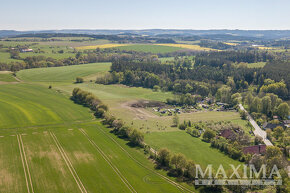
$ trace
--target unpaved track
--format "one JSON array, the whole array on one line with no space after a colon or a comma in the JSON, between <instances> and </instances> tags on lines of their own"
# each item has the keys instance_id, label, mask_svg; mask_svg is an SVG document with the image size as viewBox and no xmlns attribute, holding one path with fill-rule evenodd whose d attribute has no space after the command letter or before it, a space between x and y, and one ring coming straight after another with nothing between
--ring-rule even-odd
<instances>
[{"instance_id":1,"label":"unpaved track","mask_svg":"<svg viewBox=\"0 0 290 193\"><path fill-rule=\"evenodd\" d=\"M128 188L132 193L137 193L137 192L124 176L122 174L118 169L110 160L99 147L95 142L90 139L88 135L83 129L79 129L82 134L86 137L91 144L100 154L103 158L110 166L119 177L122 181Z\"/></svg>"},{"instance_id":2,"label":"unpaved track","mask_svg":"<svg viewBox=\"0 0 290 193\"><path fill-rule=\"evenodd\" d=\"M60 143L54 133L50 132L50 134L54 141L59 151L67 166L73 177L77 184L79 188L82 193L87 193L87 191L79 177L72 164L69 159Z\"/></svg>"},{"instance_id":3,"label":"unpaved track","mask_svg":"<svg viewBox=\"0 0 290 193\"><path fill-rule=\"evenodd\" d=\"M17 134L17 139L19 147L20 154L22 163L25 176L26 184L28 193L34 193L34 190L32 182L30 173L28 164L24 148L24 146L21 135L19 134Z\"/></svg>"}]
</instances>

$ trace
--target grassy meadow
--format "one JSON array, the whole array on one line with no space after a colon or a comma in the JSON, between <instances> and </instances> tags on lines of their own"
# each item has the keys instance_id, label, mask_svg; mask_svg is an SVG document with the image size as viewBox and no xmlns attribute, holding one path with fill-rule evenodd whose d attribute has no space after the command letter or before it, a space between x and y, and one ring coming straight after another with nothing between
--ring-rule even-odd
<instances>
[{"instance_id":1,"label":"grassy meadow","mask_svg":"<svg viewBox=\"0 0 290 193\"><path fill-rule=\"evenodd\" d=\"M79 65L69 66L60 67L40 68L30 69L26 70L22 70L17 73L17 76L21 79L26 81L41 82L62 82L67 81L71 82L75 80L78 76L82 77L101 72L109 71L110 67L110 63L92 63L90 64Z\"/></svg>"},{"instance_id":2,"label":"grassy meadow","mask_svg":"<svg viewBox=\"0 0 290 193\"><path fill-rule=\"evenodd\" d=\"M7 72L0 72L0 82L16 82L17 81L12 74L13 73Z\"/></svg>"},{"instance_id":3,"label":"grassy meadow","mask_svg":"<svg viewBox=\"0 0 290 193\"><path fill-rule=\"evenodd\" d=\"M212 164L216 170L222 163L227 169L230 168L229 164L237 165L241 163L232 159L227 156L216 149L210 147L210 143L203 142L201 139L193 137L184 131L175 131L173 132L167 132L163 133L159 132L150 133L145 136L145 142L149 144L154 148L158 150L158 149L166 147L170 150L175 153L180 153L184 154L188 158L194 160L196 164L200 164L202 167L206 167L208 164Z\"/></svg>"}]
</instances>

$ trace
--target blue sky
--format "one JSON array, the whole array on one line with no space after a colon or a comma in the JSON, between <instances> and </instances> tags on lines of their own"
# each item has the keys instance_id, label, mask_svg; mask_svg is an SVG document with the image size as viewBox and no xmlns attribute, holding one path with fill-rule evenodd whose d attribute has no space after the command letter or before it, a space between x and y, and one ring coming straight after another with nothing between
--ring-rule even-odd
<instances>
[{"instance_id":1,"label":"blue sky","mask_svg":"<svg viewBox=\"0 0 290 193\"><path fill-rule=\"evenodd\" d=\"M154 28L171 29L290 29L290 0L0 0L0 29L31 30L56 29L150 29Z\"/></svg>"}]
</instances>

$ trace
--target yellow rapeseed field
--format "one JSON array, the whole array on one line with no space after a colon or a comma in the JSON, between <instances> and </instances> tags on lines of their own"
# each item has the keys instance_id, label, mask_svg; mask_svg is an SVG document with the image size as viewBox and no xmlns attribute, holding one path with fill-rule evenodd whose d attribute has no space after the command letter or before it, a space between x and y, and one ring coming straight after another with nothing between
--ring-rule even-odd
<instances>
[{"instance_id":1,"label":"yellow rapeseed field","mask_svg":"<svg viewBox=\"0 0 290 193\"><path fill-rule=\"evenodd\" d=\"M209 48L201 47L198 45L181 44L156 44L154 45L167 46L176 47L188 49L194 50L207 51L216 50L214 49Z\"/></svg>"},{"instance_id":2,"label":"yellow rapeseed field","mask_svg":"<svg viewBox=\"0 0 290 193\"><path fill-rule=\"evenodd\" d=\"M260 46L256 47L261 50L272 50L276 48L270 47Z\"/></svg>"},{"instance_id":3,"label":"yellow rapeseed field","mask_svg":"<svg viewBox=\"0 0 290 193\"><path fill-rule=\"evenodd\" d=\"M76 47L76 49L82 50L95 49L99 48L101 49L110 48L123 46L127 46L129 44L101 44L103 45L98 45L86 46Z\"/></svg>"}]
</instances>

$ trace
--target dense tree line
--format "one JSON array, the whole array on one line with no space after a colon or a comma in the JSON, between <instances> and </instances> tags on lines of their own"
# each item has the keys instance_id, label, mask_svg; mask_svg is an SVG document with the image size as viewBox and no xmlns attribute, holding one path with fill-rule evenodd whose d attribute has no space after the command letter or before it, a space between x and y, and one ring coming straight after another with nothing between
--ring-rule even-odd
<instances>
[{"instance_id":1,"label":"dense tree line","mask_svg":"<svg viewBox=\"0 0 290 193\"><path fill-rule=\"evenodd\" d=\"M156 84L162 88L160 89L186 94L186 93L199 94L206 97L210 92L213 96L219 87L218 83L226 84L228 82L228 77L232 77L233 85L233 90L246 89L248 85L256 81L256 69L252 69L243 67L238 67L229 65L221 68L202 65L193 67L191 61L186 59L182 61L175 60L175 62L164 64L157 60L127 60L119 59L113 61L111 69L114 73L115 78L117 73L120 78L117 82L132 86L141 86L151 88ZM112 77L111 76L111 80L117 80Z\"/></svg>"},{"instance_id":2,"label":"dense tree line","mask_svg":"<svg viewBox=\"0 0 290 193\"><path fill-rule=\"evenodd\" d=\"M222 42L216 41L205 40L201 40L199 44L201 47L214 48L212 49L222 50L229 49L233 48L233 46L226 44Z\"/></svg>"},{"instance_id":3,"label":"dense tree line","mask_svg":"<svg viewBox=\"0 0 290 193\"><path fill-rule=\"evenodd\" d=\"M268 62L261 71L260 82L261 86L263 84L265 79L269 78L277 82L284 81L289 92L290 90L290 75L289 77L290 71L290 60L286 61L277 60L279 61ZM290 98L290 93L288 92L287 96L280 96L286 99Z\"/></svg>"},{"instance_id":4,"label":"dense tree line","mask_svg":"<svg viewBox=\"0 0 290 193\"><path fill-rule=\"evenodd\" d=\"M237 62L238 63L243 62L250 63L263 62L270 61L274 59L274 56L267 52L256 51L248 50L245 50L241 51L225 51L219 52L201 53L196 56L195 61L195 65L205 65L215 67L220 67L224 65L225 64L229 64Z\"/></svg>"}]
</instances>

